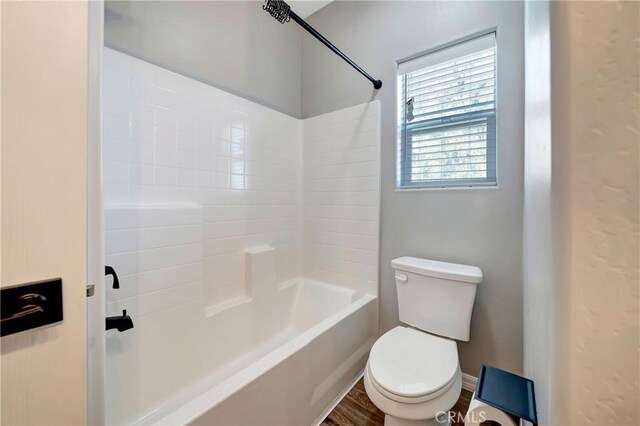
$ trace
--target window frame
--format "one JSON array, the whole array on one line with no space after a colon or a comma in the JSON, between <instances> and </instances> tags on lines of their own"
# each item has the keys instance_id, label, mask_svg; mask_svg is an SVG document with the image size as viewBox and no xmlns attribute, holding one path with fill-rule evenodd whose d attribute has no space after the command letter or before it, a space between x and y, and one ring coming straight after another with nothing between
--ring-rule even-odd
<instances>
[{"instance_id":1,"label":"window frame","mask_svg":"<svg viewBox=\"0 0 640 426\"><path fill-rule=\"evenodd\" d=\"M397 133L396 190L401 191L405 190L460 189L497 188L499 180L498 131L498 103L499 81L498 70L499 50L498 29L494 27L452 41L396 61L396 123ZM400 91L405 90L404 96L406 100L406 81L399 85L401 75L397 73L399 66L406 62L492 34L495 38L495 46L494 61L495 65L494 76L494 108L489 113L488 110L473 112L464 115L464 118L458 116L444 117L413 123L422 127L427 127L431 125L435 128L440 127L455 126L456 121L467 123L472 119L493 121L494 136L490 138L487 134L487 157L493 155L495 159L495 170L492 176L489 172L487 178L475 179L446 179L427 181L413 181L404 176L403 162L411 148L406 136L407 122L401 123L404 105L401 105L402 95ZM407 73L401 76L406 79Z\"/></svg>"}]
</instances>

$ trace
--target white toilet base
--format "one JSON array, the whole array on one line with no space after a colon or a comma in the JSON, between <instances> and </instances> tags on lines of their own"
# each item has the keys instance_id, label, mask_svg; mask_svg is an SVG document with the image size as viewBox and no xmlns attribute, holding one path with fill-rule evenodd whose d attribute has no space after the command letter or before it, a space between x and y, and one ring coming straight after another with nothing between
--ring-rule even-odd
<instances>
[{"instance_id":1,"label":"white toilet base","mask_svg":"<svg viewBox=\"0 0 640 426\"><path fill-rule=\"evenodd\" d=\"M439 423L437 419L415 420L402 419L388 415L385 415L385 419L384 424L386 426L449 426L450 424L447 416L445 421Z\"/></svg>"}]
</instances>

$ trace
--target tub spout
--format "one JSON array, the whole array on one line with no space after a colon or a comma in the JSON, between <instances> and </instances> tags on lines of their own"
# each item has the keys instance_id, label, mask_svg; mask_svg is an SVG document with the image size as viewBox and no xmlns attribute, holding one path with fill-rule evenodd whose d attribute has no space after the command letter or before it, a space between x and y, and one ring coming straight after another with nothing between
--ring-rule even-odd
<instances>
[{"instance_id":1,"label":"tub spout","mask_svg":"<svg viewBox=\"0 0 640 426\"><path fill-rule=\"evenodd\" d=\"M120 316L111 316L106 318L106 330L116 329L121 332L131 329L134 327L131 317L127 315L126 310L123 310L123 314Z\"/></svg>"}]
</instances>

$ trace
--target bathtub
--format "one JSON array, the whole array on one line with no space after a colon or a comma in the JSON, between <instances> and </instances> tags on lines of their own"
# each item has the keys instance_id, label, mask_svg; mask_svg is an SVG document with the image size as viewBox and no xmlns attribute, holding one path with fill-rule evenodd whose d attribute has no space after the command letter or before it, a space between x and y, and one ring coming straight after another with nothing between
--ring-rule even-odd
<instances>
[{"instance_id":1,"label":"bathtub","mask_svg":"<svg viewBox=\"0 0 640 426\"><path fill-rule=\"evenodd\" d=\"M174 385L162 391L156 387L166 380L155 380L154 399L140 402L137 412L147 412L135 421L111 419L113 423L180 425L311 425L320 423L331 406L359 376L365 365L369 351L378 335L376 297L338 286L302 278L278 284L276 291L255 299L245 298L233 301L230 305L206 309L200 313L204 318L197 330L184 330L185 333L197 336L198 342L192 342L191 360L178 360L173 366L169 360L155 369L180 378L168 381ZM176 368L184 372L179 375L173 373Z\"/></svg>"}]
</instances>

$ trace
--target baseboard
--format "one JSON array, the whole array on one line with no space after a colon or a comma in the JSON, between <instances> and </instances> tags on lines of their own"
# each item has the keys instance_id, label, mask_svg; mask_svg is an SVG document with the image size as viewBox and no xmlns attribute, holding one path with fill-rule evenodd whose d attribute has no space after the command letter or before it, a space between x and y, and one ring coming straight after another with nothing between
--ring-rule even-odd
<instances>
[{"instance_id":1,"label":"baseboard","mask_svg":"<svg viewBox=\"0 0 640 426\"><path fill-rule=\"evenodd\" d=\"M471 392L475 392L477 382L477 378L471 375L466 373L462 373L462 388L466 390Z\"/></svg>"},{"instance_id":2,"label":"baseboard","mask_svg":"<svg viewBox=\"0 0 640 426\"><path fill-rule=\"evenodd\" d=\"M349 392L358 382L364 375L364 369L358 373L356 377L352 380L338 396L323 412L318 418L315 422L313 422L312 426L319 426L324 420L333 410Z\"/></svg>"}]
</instances>

